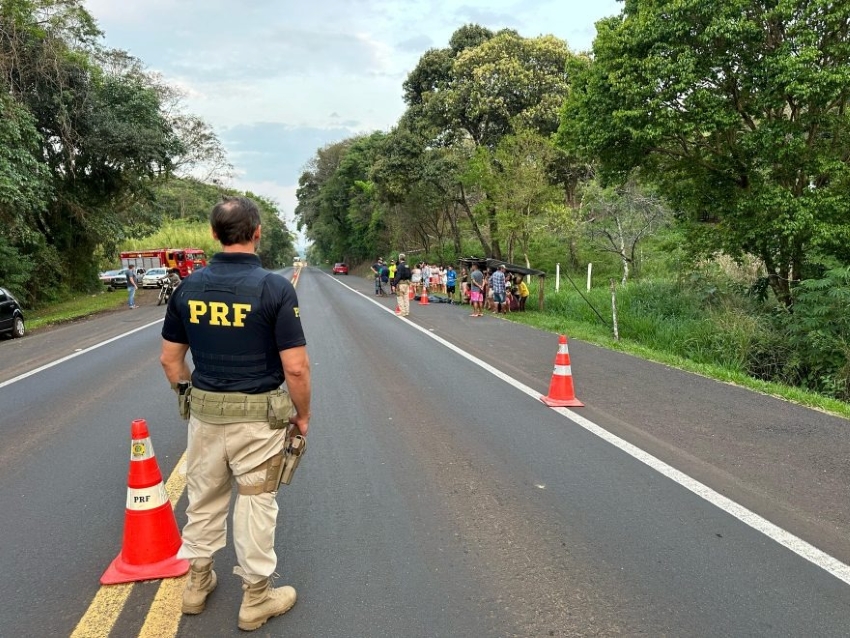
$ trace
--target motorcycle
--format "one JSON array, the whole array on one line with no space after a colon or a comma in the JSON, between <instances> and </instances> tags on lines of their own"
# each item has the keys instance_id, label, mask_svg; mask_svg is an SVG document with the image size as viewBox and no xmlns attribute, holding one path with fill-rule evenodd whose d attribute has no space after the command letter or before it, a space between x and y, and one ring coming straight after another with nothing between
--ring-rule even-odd
<instances>
[{"instance_id":1,"label":"motorcycle","mask_svg":"<svg viewBox=\"0 0 850 638\"><path fill-rule=\"evenodd\" d=\"M175 286L171 282L167 280L163 284L160 289L157 302L157 306L161 305L164 303L168 303L170 297L174 290Z\"/></svg>"}]
</instances>

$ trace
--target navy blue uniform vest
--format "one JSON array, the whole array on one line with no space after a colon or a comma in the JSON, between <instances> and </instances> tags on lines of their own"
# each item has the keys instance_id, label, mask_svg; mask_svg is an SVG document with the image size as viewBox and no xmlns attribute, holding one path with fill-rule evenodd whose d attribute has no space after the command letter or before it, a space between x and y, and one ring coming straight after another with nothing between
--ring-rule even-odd
<instances>
[{"instance_id":1,"label":"navy blue uniform vest","mask_svg":"<svg viewBox=\"0 0 850 638\"><path fill-rule=\"evenodd\" d=\"M281 386L284 380L283 370L274 336L274 314L264 311L262 296L265 280L271 273L263 268L235 269L232 275L227 267L218 269L204 268L182 282L177 289L177 303L188 335L195 369L192 376L193 385L203 390L256 394L273 390Z\"/></svg>"}]
</instances>

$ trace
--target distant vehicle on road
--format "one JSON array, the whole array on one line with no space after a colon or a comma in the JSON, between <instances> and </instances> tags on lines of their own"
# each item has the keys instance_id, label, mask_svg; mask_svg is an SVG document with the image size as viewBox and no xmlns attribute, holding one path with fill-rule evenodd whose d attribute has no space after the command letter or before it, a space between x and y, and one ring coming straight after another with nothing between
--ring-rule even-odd
<instances>
[{"instance_id":1,"label":"distant vehicle on road","mask_svg":"<svg viewBox=\"0 0 850 638\"><path fill-rule=\"evenodd\" d=\"M15 338L19 338L25 335L25 327L23 311L17 299L6 288L0 288L0 334L8 334Z\"/></svg>"},{"instance_id":2,"label":"distant vehicle on road","mask_svg":"<svg viewBox=\"0 0 850 638\"><path fill-rule=\"evenodd\" d=\"M349 268L347 264L340 262L336 262L333 267L333 274L342 274L349 275Z\"/></svg>"},{"instance_id":3,"label":"distant vehicle on road","mask_svg":"<svg viewBox=\"0 0 850 638\"><path fill-rule=\"evenodd\" d=\"M145 273L141 280L141 286L144 288L156 288L161 287L167 278L168 274L168 269L163 267L153 268Z\"/></svg>"},{"instance_id":4,"label":"distant vehicle on road","mask_svg":"<svg viewBox=\"0 0 850 638\"><path fill-rule=\"evenodd\" d=\"M126 275L124 269L118 270L109 270L102 273L99 276L100 281L107 286L107 289L111 291L117 288L127 288L127 282Z\"/></svg>"}]
</instances>

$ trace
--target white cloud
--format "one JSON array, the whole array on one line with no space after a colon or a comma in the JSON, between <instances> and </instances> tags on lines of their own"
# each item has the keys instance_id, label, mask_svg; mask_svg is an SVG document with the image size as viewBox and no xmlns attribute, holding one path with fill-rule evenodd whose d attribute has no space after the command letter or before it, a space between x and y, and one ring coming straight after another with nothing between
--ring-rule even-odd
<instances>
[{"instance_id":1,"label":"white cloud","mask_svg":"<svg viewBox=\"0 0 850 638\"><path fill-rule=\"evenodd\" d=\"M106 33L106 45L127 50L184 92L186 109L206 120L219 133L239 174L233 185L277 200L290 219L297 203L294 191L303 166L321 146L356 133L390 129L403 113L402 84L426 49L446 47L453 32L473 20L491 29L514 28L527 38L549 33L566 40L575 51L590 48L596 20L620 12L618 0L390 0L249 0L85 0L86 6Z\"/></svg>"},{"instance_id":2,"label":"white cloud","mask_svg":"<svg viewBox=\"0 0 850 638\"><path fill-rule=\"evenodd\" d=\"M285 186L273 181L253 181L242 178L236 178L231 185L237 190L253 193L274 201L278 206L280 216L289 231L293 232L296 236L296 248L302 252L306 247L306 240L303 234L297 231L294 213L297 203L297 185Z\"/></svg>"},{"instance_id":3,"label":"white cloud","mask_svg":"<svg viewBox=\"0 0 850 638\"><path fill-rule=\"evenodd\" d=\"M287 222L287 226L294 231L293 216L295 207L297 204L297 198L296 196L297 186L286 186L274 181L253 181L242 177L238 177L233 180L232 184L233 188L243 191L248 191L274 201L278 206L282 219Z\"/></svg>"}]
</instances>

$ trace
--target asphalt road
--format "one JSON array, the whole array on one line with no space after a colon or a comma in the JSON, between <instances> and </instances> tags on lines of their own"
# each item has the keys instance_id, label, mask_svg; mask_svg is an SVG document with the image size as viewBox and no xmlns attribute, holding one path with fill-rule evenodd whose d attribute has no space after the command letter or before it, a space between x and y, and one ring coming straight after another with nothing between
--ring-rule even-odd
<instances>
[{"instance_id":1,"label":"asphalt road","mask_svg":"<svg viewBox=\"0 0 850 638\"><path fill-rule=\"evenodd\" d=\"M569 344L577 396L587 405L571 413L547 408L534 395L548 390L558 337L492 317L473 319L462 306L413 304L410 321L393 316L394 300L372 298L370 281L353 276L334 278L312 268L302 271L298 291L313 366L314 412L307 454L291 486L281 488L278 539L279 573L300 592L294 610L253 634L364 637L640 636L846 636L850 620L848 488L847 421L576 341ZM121 548L128 461L129 423L146 418L162 474L172 475L185 448L185 432L158 364L161 309L152 303L0 343L0 535L3 539L0 636L152 635L149 622L173 615L174 636L237 636L236 617L241 594L230 547L217 556L219 587L201 616L180 618L161 600L180 595L156 582L134 584L113 622L85 616L102 593L98 578ZM185 494L176 505L178 524L184 523ZM43 365L68 357L63 363L29 374Z\"/></svg>"}]
</instances>

